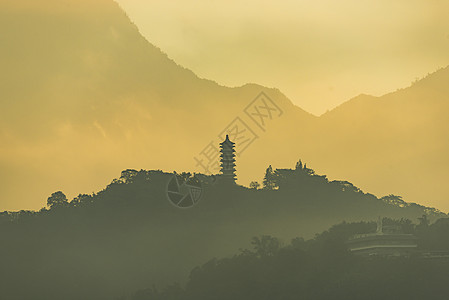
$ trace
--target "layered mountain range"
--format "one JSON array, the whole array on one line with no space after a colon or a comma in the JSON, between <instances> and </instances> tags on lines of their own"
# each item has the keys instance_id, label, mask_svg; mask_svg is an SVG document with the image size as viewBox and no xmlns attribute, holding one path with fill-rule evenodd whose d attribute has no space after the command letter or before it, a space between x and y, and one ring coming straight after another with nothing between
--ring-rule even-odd
<instances>
[{"instance_id":1,"label":"layered mountain range","mask_svg":"<svg viewBox=\"0 0 449 300\"><path fill-rule=\"evenodd\" d=\"M234 142L240 147L237 159L238 183L246 185L253 180L260 181L268 165L278 168L290 166L300 158L331 179L349 180L358 186L377 195L398 194L408 201L433 206L445 211L449 210L449 202L443 187L449 175L448 140L449 84L449 68L444 68L405 88L380 97L360 95L319 117L310 114L295 105L279 90L254 84L231 88L198 77L193 72L178 65L159 49L145 39L119 6L111 0L45 0L38 3L26 0L0 4L0 92L0 196L1 210L37 209L43 206L47 197L56 190L62 190L70 196L97 191L122 170L128 168L207 172L200 162L210 164L209 172L215 173L210 145L217 147L224 133L234 133Z\"/></svg>"}]
</instances>

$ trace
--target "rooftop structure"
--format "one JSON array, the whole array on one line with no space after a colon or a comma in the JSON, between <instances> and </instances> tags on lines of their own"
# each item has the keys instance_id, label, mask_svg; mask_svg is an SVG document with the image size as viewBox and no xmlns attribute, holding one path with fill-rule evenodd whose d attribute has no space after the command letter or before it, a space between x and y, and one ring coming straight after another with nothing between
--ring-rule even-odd
<instances>
[{"instance_id":1,"label":"rooftop structure","mask_svg":"<svg viewBox=\"0 0 449 300\"><path fill-rule=\"evenodd\" d=\"M383 226L381 217L379 219L377 225L377 229L375 233L359 234L354 236L347 241L348 249L353 253L364 256L409 256L416 251L417 245L417 239L414 235L401 233L401 230L395 226Z\"/></svg>"}]
</instances>

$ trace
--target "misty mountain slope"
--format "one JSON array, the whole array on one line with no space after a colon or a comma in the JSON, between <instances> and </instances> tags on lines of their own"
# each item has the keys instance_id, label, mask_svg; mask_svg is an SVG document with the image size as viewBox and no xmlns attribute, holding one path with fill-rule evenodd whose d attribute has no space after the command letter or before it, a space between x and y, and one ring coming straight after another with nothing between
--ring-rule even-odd
<instances>
[{"instance_id":1,"label":"misty mountain slope","mask_svg":"<svg viewBox=\"0 0 449 300\"><path fill-rule=\"evenodd\" d=\"M223 185L209 177L197 175L203 182L204 196L193 208L181 209L172 205L168 200L166 192L167 184L173 175L162 171L126 170L103 190L92 195L80 195L69 203L60 202L38 212L0 213L0 232L3 241L0 253L1 257L7 257L0 270L0 285L3 297L10 299L97 299L106 299L147 287L149 282L161 286L175 281L184 282L192 268L214 257L225 257L247 247L251 237L268 234L275 236L287 243L294 237L301 236L308 238L334 224L344 221L376 220L379 215L396 219L407 218L415 221L424 214L431 220L447 216L434 209L407 203L396 197L378 198L362 191L348 182L330 181L306 167L292 169L275 169L274 183L278 190L252 190L239 186Z\"/></svg>"},{"instance_id":2,"label":"misty mountain slope","mask_svg":"<svg viewBox=\"0 0 449 300\"><path fill-rule=\"evenodd\" d=\"M0 190L1 203L5 209L39 208L51 192L61 189L71 196L81 192L90 193L105 185L121 169L134 168L205 172L194 159L211 143L216 148L226 128L232 128L237 117L246 124L252 143L236 158L239 183L247 184L252 180L260 180L266 165L287 166L300 157L333 179L346 179L379 196L391 194L403 195L406 200L448 209L448 200L443 187L449 171L447 132L449 128L447 119L448 69L440 70L409 87L381 97L361 96L320 117L315 117L292 104L279 90L251 84L236 88L223 87L209 80L202 79L169 59L162 51L145 40L120 7L111 0L89 1L61 0L45 0L38 4L27 0L0 4L1 65L0 80L0 178L4 184ZM247 115L244 110L262 91L280 108L270 118ZM243 149L245 138L235 142ZM27 182L29 189L22 189L22 182ZM262 115L268 112L259 106Z\"/></svg>"},{"instance_id":3,"label":"misty mountain slope","mask_svg":"<svg viewBox=\"0 0 449 300\"><path fill-rule=\"evenodd\" d=\"M326 145L332 148L335 153L341 157L347 171L347 178L357 177L364 182L362 186L375 191L388 187L391 192L400 194L407 198L425 204L439 199L443 202L448 200L442 189L448 176L449 159L444 153L449 152L449 142L447 138L449 123L447 116L449 112L449 67L438 71L415 83L410 87L379 97L374 97L362 95L351 100L330 112L320 117L320 129L331 133ZM350 163L348 157L358 164Z\"/></svg>"},{"instance_id":4,"label":"misty mountain slope","mask_svg":"<svg viewBox=\"0 0 449 300\"><path fill-rule=\"evenodd\" d=\"M45 7L55 5L58 1L47 0L41 4L42 9L18 7L2 10L2 37L5 37L1 59L8 72L2 72L2 86L4 100L11 102L15 99L21 103L8 106L9 110L2 110L6 117L10 116L12 122L24 105L39 109L26 117L48 117L48 113L69 114L70 120L76 124L89 122L107 116L105 121L111 121L112 113L121 114L122 105L127 102L135 102L151 112L151 117L156 118L162 115L152 110L160 109L184 111L188 114L199 109L210 110L211 114L226 110L233 110L247 104L237 97L245 92L234 92L211 81L198 78L194 73L178 65L167 57L163 52L145 40L117 4L112 1L99 1L92 7L81 1L61 1L67 5L60 9L51 7L46 12ZM284 104L292 104L286 99L281 99ZM247 102L251 101L256 95L251 94ZM264 88L259 86L257 92Z\"/></svg>"},{"instance_id":5,"label":"misty mountain slope","mask_svg":"<svg viewBox=\"0 0 449 300\"><path fill-rule=\"evenodd\" d=\"M296 107L279 91L252 84L233 89L220 86L212 81L200 79L190 71L179 66L158 49L145 40L117 4L112 1L98 1L91 5L84 1L58 1L46 0L38 5L23 0L12 3L2 3L0 11L1 35L4 42L0 50L0 58L3 69L0 80L2 95L0 105L1 177L5 184L0 196L6 208L16 209L40 206L41 200L55 189L63 188L70 194L82 190L90 192L99 188L118 170L130 167L138 168L147 167L170 169L193 169L195 165L194 157L232 121L261 91L265 91L289 114L299 119L312 119L311 115ZM17 187L22 180L29 181L32 187L27 191Z\"/></svg>"},{"instance_id":6,"label":"misty mountain slope","mask_svg":"<svg viewBox=\"0 0 449 300\"><path fill-rule=\"evenodd\" d=\"M262 139L260 149L266 149L273 145L287 145L283 147L274 147L278 157L272 158L267 162L279 166L288 165L287 159L297 156L314 165L319 172L325 172L333 179L347 178L361 188L372 191L377 195L395 194L402 195L406 200L428 205L432 203L442 209L446 209L448 200L443 188L449 175L449 159L446 154L449 150L449 142L447 138L449 130L449 68L444 68L416 82L410 87L379 97L361 95L343 104L304 126L290 124L288 135L277 134L286 130L280 122L273 126L271 131ZM256 165L256 153L253 157L244 159L253 159L252 163Z\"/></svg>"}]
</instances>

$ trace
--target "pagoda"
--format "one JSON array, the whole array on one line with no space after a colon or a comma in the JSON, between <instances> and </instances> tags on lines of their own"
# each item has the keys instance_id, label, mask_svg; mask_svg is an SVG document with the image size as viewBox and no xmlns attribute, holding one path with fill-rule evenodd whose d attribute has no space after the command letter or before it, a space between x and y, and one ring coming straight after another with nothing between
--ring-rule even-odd
<instances>
[{"instance_id":1,"label":"pagoda","mask_svg":"<svg viewBox=\"0 0 449 300\"><path fill-rule=\"evenodd\" d=\"M223 181L235 184L236 179L235 158L235 148L234 150L235 143L229 140L229 136L227 134L225 139L220 145L220 154L221 152L220 159L221 173Z\"/></svg>"}]
</instances>

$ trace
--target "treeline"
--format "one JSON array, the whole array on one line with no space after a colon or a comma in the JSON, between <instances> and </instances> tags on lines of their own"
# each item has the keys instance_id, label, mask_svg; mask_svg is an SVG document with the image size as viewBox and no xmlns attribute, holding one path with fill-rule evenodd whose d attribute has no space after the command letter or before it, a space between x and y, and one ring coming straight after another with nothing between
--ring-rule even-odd
<instances>
[{"instance_id":1,"label":"treeline","mask_svg":"<svg viewBox=\"0 0 449 300\"><path fill-rule=\"evenodd\" d=\"M123 297L117 299L142 300L180 300L233 299L237 300L290 299L343 299L446 299L449 292L449 260L432 260L423 258L417 255L407 258L392 258L376 257L367 259L355 256L346 249L345 242L353 234L374 232L376 227L375 222L363 222L349 223L343 222L309 240L297 237L284 246L279 239L269 236L256 237L251 240L252 249L246 249L229 258L213 259L199 267L193 269L185 286L173 284L161 289L154 287L142 290L129 297ZM417 225L406 219L396 220L384 218L384 223L401 227L403 231L415 234L419 237L419 251L438 250L449 250L449 218L439 219L431 225L424 216Z\"/></svg>"},{"instance_id":2,"label":"treeline","mask_svg":"<svg viewBox=\"0 0 449 300\"><path fill-rule=\"evenodd\" d=\"M383 197L379 198L369 193L365 193L359 188L355 186L350 182L337 180L329 181L327 176L317 174L314 169L308 168L306 164L299 160L294 169L273 169L271 164L266 170L262 185L262 190L279 190L292 193L297 192L304 195L313 194L318 194L322 197L331 199L336 195L340 195L344 194L347 198L362 197L368 200L379 200L390 205L402 208L406 207L423 209L426 214L431 215L440 216L444 215L438 209L426 207L415 203L409 203L403 200L401 196L391 194ZM260 187L259 182L251 182L250 188L256 189Z\"/></svg>"},{"instance_id":3,"label":"treeline","mask_svg":"<svg viewBox=\"0 0 449 300\"><path fill-rule=\"evenodd\" d=\"M324 175L319 175L299 159L294 169L273 169L271 164L266 170L262 184L255 181L251 182L248 188L240 186L241 190L273 191L279 191L284 194L295 194L296 198L314 201L317 205L321 204L317 200L331 201L335 199L356 199L378 201L399 208L406 208L417 209L432 218L446 215L437 209L403 201L401 196L391 194L380 198L372 194L364 192L350 182L337 180L331 181ZM46 206L39 211L24 210L16 212L0 212L0 224L9 221L17 221L21 218L27 218L47 213L51 210L59 211L63 209L87 207L97 205L101 206L108 202L112 204L131 197L123 193L131 191L126 186L134 188L151 185L155 186L160 184L165 185L165 181L174 175L178 176L181 182L193 178L202 182L204 188L213 188L215 184L219 186L219 175L207 175L187 172L177 173L167 173L160 170L139 170L128 169L121 172L121 176L114 180L104 189L97 193L89 194L80 194L70 201L62 191L57 191L50 195L46 202Z\"/></svg>"},{"instance_id":4,"label":"treeline","mask_svg":"<svg viewBox=\"0 0 449 300\"><path fill-rule=\"evenodd\" d=\"M268 169L266 180L261 185L250 188L238 185L231 186L222 184L219 177L185 172L177 174L181 182L195 176L203 185L203 197L196 205L188 209L181 209L170 203L167 197L168 184L175 174L155 170L125 170L103 190L93 194L82 194L70 200L59 190L48 197L46 207L38 211L5 212L0 214L1 257L7 258L0 269L0 282L1 298L26 300L79 299L109 299L147 287L149 282L161 287L172 282L186 280L192 268L202 264L212 257L228 257L241 248L247 248L251 237L266 235L275 236L286 242L296 236L310 237L341 221L374 220L381 216L414 220L424 215L431 222L446 215L434 209L404 202L397 195L378 198L357 188L348 182L340 181L330 181L299 162L294 169ZM438 239L430 238L427 243L430 247L445 246ZM437 230L426 234L431 237ZM436 222L429 227L437 228ZM366 222L363 226L373 226Z\"/></svg>"}]
</instances>

